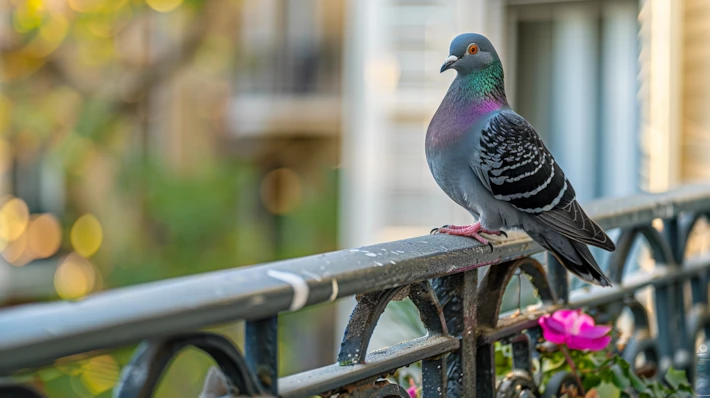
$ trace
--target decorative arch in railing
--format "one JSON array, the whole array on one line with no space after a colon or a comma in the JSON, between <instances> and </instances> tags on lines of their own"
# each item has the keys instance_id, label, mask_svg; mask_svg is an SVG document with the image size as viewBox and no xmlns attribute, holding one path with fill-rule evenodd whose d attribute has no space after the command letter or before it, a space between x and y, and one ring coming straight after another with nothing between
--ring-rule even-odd
<instances>
[{"instance_id":1,"label":"decorative arch in railing","mask_svg":"<svg viewBox=\"0 0 710 398\"><path fill-rule=\"evenodd\" d=\"M143 342L136 349L134 355L129 364L124 367L121 378L114 390L114 398L150 397L155 391L162 376L175 356L186 347L191 346L199 349L209 355L217 364L228 383L227 392L232 395L254 396L263 396L265 390L250 369L238 349L225 337L212 333L197 332L190 334L173 336L163 339L159 339Z\"/></svg>"},{"instance_id":2,"label":"decorative arch in railing","mask_svg":"<svg viewBox=\"0 0 710 398\"><path fill-rule=\"evenodd\" d=\"M615 287L569 292L566 272L550 258L547 269L531 256L541 250L523 235L514 235L491 250L462 237L430 236L253 267L220 272L99 294L77 304L61 303L38 304L0 311L0 375L10 375L16 370L45 365L61 357L143 340L114 390L116 398L150 397L171 360L185 347L194 346L211 356L220 368L228 395L304 397L316 395L345 398L409 396L404 388L385 379L399 368L422 361L423 397L538 397L542 388L533 365L541 335L536 319L560 307L584 307L601 322L614 322L626 309L631 315L635 329L620 352L633 366L637 357L645 355L647 369L636 369L656 376L670 366L687 370L691 379L708 378L709 374L695 374L695 341L704 334L710 340L710 310L707 291L710 274L710 257L686 258L689 236L710 208L710 186L694 186L659 196L642 196L623 201L605 201L590 211L604 228L619 228L617 251L608 258L607 271ZM336 364L279 379L277 375L277 313L357 294L358 301L345 332ZM366 352L378 320L389 302L408 298L415 304L427 335L378 351ZM500 313L504 290L517 271L529 278L542 303L532 311L502 317ZM624 277L635 240L646 239L657 266L651 273ZM211 333L193 332L201 327L246 318L244 355L225 337ZM512 346L513 371L502 380L496 380L494 344L498 342ZM544 397L558 396L563 386L577 383L569 374L559 373L544 386ZM27 386L0 383L0 396L36 398L42 396ZM648 309L634 296L638 290L651 287L655 305ZM652 226L656 218L664 219L662 232ZM491 265L482 276L478 270L482 265ZM189 291L191 302L180 296Z\"/></svg>"},{"instance_id":3,"label":"decorative arch in railing","mask_svg":"<svg viewBox=\"0 0 710 398\"><path fill-rule=\"evenodd\" d=\"M645 358L645 368L643 372L646 376L657 375L660 371L661 349L656 339L652 338L651 327L648 310L635 298L634 291L619 301L609 303L597 317L600 322L608 322L618 318L624 308L628 308L633 316L634 331L623 350L622 355L632 366L636 366L636 359L643 354ZM609 258L609 277L614 285L622 285L625 271L630 259L632 247L638 238L645 238L651 251L651 257L657 265L675 267L674 261L670 246L659 232L649 224L622 229L617 242L617 249Z\"/></svg>"}]
</instances>

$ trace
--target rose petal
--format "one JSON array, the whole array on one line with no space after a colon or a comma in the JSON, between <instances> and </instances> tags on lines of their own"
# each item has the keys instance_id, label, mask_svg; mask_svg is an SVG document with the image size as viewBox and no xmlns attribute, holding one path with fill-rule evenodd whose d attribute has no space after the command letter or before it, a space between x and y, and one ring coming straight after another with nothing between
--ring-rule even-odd
<instances>
[{"instance_id":1,"label":"rose petal","mask_svg":"<svg viewBox=\"0 0 710 398\"><path fill-rule=\"evenodd\" d=\"M409 393L410 398L417 398L417 390L416 386L412 386L414 387L410 387L407 389L408 395Z\"/></svg>"},{"instance_id":2,"label":"rose petal","mask_svg":"<svg viewBox=\"0 0 710 398\"><path fill-rule=\"evenodd\" d=\"M611 331L612 327L604 325L594 326L582 325L577 335L581 337L588 338L598 338L603 336L607 334Z\"/></svg>"},{"instance_id":3,"label":"rose petal","mask_svg":"<svg viewBox=\"0 0 710 398\"><path fill-rule=\"evenodd\" d=\"M566 329L562 323L557 320L553 318L548 314L540 318L538 322L543 329L548 329L555 333L562 334L566 334Z\"/></svg>"},{"instance_id":4,"label":"rose petal","mask_svg":"<svg viewBox=\"0 0 710 398\"><path fill-rule=\"evenodd\" d=\"M607 347L611 340L611 336L604 336L600 338L596 339L589 339L577 336L570 336L567 342L567 345L570 349L581 350L599 351Z\"/></svg>"},{"instance_id":5,"label":"rose petal","mask_svg":"<svg viewBox=\"0 0 710 398\"><path fill-rule=\"evenodd\" d=\"M593 318L585 313L580 309L573 310L569 309L556 310L552 315L546 315L540 318L538 322L543 331L543 335L545 339L553 343L560 344L567 344L569 348L579 350L590 350L597 351L606 347L609 343L611 338L607 335L612 327L604 325L596 326Z\"/></svg>"},{"instance_id":6,"label":"rose petal","mask_svg":"<svg viewBox=\"0 0 710 398\"><path fill-rule=\"evenodd\" d=\"M590 316L586 314L579 311L577 315L576 323L581 327L586 326L590 326L594 327L595 325L595 320Z\"/></svg>"},{"instance_id":7,"label":"rose petal","mask_svg":"<svg viewBox=\"0 0 710 398\"><path fill-rule=\"evenodd\" d=\"M559 316L563 318L566 318L572 315L574 315L579 311L575 309L559 309L553 313L553 316Z\"/></svg>"},{"instance_id":8,"label":"rose petal","mask_svg":"<svg viewBox=\"0 0 710 398\"><path fill-rule=\"evenodd\" d=\"M562 333L557 333L551 330L543 328L543 335L544 339L550 342L557 344L565 344L567 340L568 336Z\"/></svg>"},{"instance_id":9,"label":"rose petal","mask_svg":"<svg viewBox=\"0 0 710 398\"><path fill-rule=\"evenodd\" d=\"M556 311L552 314L552 319L557 321L564 325L565 330L570 330L574 323L579 313L575 310L564 309Z\"/></svg>"}]
</instances>

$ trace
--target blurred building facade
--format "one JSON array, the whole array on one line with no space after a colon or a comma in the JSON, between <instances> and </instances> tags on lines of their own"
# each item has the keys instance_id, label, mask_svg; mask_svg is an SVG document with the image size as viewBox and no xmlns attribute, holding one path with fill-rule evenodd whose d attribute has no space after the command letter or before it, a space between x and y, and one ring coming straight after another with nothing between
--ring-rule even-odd
<instances>
[{"instance_id":1,"label":"blurred building facade","mask_svg":"<svg viewBox=\"0 0 710 398\"><path fill-rule=\"evenodd\" d=\"M682 139L678 144L682 166L678 180L685 181L706 180L710 174L710 166L707 155L710 148L710 80L707 72L710 68L710 49L707 44L710 40L710 3L700 0L686 0L681 4L674 4L673 14L681 14L677 19L676 26L680 24L676 29L681 29L682 33L673 44L681 45L683 50L682 64L674 66L682 78L674 83L680 87L682 106L681 110L676 110L680 115L680 126L676 127L682 132Z\"/></svg>"}]
</instances>

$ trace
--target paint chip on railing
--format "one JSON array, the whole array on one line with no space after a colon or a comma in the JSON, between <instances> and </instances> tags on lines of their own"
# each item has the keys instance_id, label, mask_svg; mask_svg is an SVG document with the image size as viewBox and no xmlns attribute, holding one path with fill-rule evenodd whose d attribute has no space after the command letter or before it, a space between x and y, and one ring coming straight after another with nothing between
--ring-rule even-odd
<instances>
[{"instance_id":1,"label":"paint chip on railing","mask_svg":"<svg viewBox=\"0 0 710 398\"><path fill-rule=\"evenodd\" d=\"M290 311L295 311L305 306L309 295L309 288L308 284L304 278L297 274L275 270L268 270L267 275L271 277L287 283L291 286L294 292L293 299L289 308Z\"/></svg>"},{"instance_id":2,"label":"paint chip on railing","mask_svg":"<svg viewBox=\"0 0 710 398\"><path fill-rule=\"evenodd\" d=\"M254 306L259 305L260 305L266 302L265 297L264 299L263 295L256 295L258 296L254 296L251 298L251 302L250 304Z\"/></svg>"},{"instance_id":3,"label":"paint chip on railing","mask_svg":"<svg viewBox=\"0 0 710 398\"><path fill-rule=\"evenodd\" d=\"M337 299L339 288L337 280L334 277L331 281L332 285L332 292L330 298L329 296L329 301L333 302L336 298Z\"/></svg>"}]
</instances>

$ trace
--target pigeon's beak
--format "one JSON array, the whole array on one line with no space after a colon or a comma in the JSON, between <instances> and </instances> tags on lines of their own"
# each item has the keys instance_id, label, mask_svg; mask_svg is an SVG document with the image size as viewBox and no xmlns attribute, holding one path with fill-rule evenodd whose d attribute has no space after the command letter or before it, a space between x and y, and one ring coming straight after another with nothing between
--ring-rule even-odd
<instances>
[{"instance_id":1,"label":"pigeon's beak","mask_svg":"<svg viewBox=\"0 0 710 398\"><path fill-rule=\"evenodd\" d=\"M454 55L449 55L451 56L447 57L445 61L440 70L440 73L445 71L451 68L454 63L460 59Z\"/></svg>"}]
</instances>

